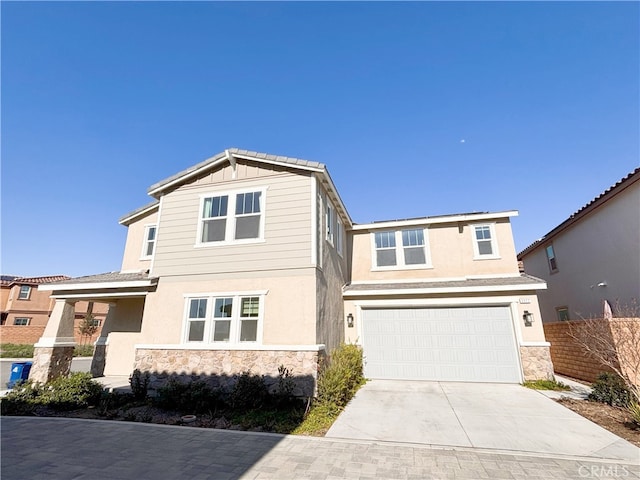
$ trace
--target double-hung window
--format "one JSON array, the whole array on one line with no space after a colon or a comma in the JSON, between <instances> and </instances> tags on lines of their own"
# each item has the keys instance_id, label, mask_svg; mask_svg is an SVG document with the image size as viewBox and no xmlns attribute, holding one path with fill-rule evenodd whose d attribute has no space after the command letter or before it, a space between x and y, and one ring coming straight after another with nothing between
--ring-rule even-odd
<instances>
[{"instance_id":1,"label":"double-hung window","mask_svg":"<svg viewBox=\"0 0 640 480\"><path fill-rule=\"evenodd\" d=\"M30 322L30 318L24 317L16 317L13 324L16 326L28 326Z\"/></svg>"},{"instance_id":2,"label":"double-hung window","mask_svg":"<svg viewBox=\"0 0 640 480\"><path fill-rule=\"evenodd\" d=\"M330 203L327 203L326 210L326 238L333 246L334 240L336 224L336 214L334 209Z\"/></svg>"},{"instance_id":3,"label":"double-hung window","mask_svg":"<svg viewBox=\"0 0 640 480\"><path fill-rule=\"evenodd\" d=\"M494 259L499 257L497 248L494 224L487 224L485 225L474 225L472 228L473 236L474 258L477 259Z\"/></svg>"},{"instance_id":4,"label":"double-hung window","mask_svg":"<svg viewBox=\"0 0 640 480\"><path fill-rule=\"evenodd\" d=\"M339 255L342 256L344 251L344 246L345 234L344 227L340 219L337 217L336 228L336 249Z\"/></svg>"},{"instance_id":5,"label":"double-hung window","mask_svg":"<svg viewBox=\"0 0 640 480\"><path fill-rule=\"evenodd\" d=\"M553 245L548 245L545 249L547 259L549 267L550 272L553 273L557 271L558 271L557 261L556 258L554 250Z\"/></svg>"},{"instance_id":6,"label":"double-hung window","mask_svg":"<svg viewBox=\"0 0 640 480\"><path fill-rule=\"evenodd\" d=\"M21 285L18 297L19 300L28 300L30 297L31 290L31 286L27 285Z\"/></svg>"},{"instance_id":7,"label":"double-hung window","mask_svg":"<svg viewBox=\"0 0 640 480\"><path fill-rule=\"evenodd\" d=\"M156 233L157 229L156 225L149 225L145 227L144 242L142 256L143 259L147 259L152 257L155 249L156 237Z\"/></svg>"},{"instance_id":8,"label":"double-hung window","mask_svg":"<svg viewBox=\"0 0 640 480\"><path fill-rule=\"evenodd\" d=\"M225 242L226 243L256 241L262 239L264 227L264 190L257 191L239 192L210 196L203 196L201 203L201 209L198 244L203 245L208 245Z\"/></svg>"},{"instance_id":9,"label":"double-hung window","mask_svg":"<svg viewBox=\"0 0 640 480\"><path fill-rule=\"evenodd\" d=\"M259 293L210 295L187 298L185 338L186 342L195 342L212 344L231 343L259 342L261 338L262 315L264 302L264 291Z\"/></svg>"},{"instance_id":10,"label":"double-hung window","mask_svg":"<svg viewBox=\"0 0 640 480\"><path fill-rule=\"evenodd\" d=\"M430 262L426 239L426 231L422 228L393 231L374 232L374 245L375 255L374 268L430 268Z\"/></svg>"}]
</instances>

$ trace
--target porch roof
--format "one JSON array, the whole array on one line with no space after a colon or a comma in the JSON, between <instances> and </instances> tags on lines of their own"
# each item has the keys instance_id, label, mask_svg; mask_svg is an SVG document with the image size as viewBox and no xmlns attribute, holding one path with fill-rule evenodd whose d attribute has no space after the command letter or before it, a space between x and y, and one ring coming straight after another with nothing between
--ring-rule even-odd
<instances>
[{"instance_id":1,"label":"porch roof","mask_svg":"<svg viewBox=\"0 0 640 480\"><path fill-rule=\"evenodd\" d=\"M40 290L53 292L53 296L70 296L63 294L74 292L81 295L119 296L123 294L134 295L138 295L143 294L155 288L158 281L158 277L150 277L148 271L141 272L110 272L99 274L66 279L65 280L42 284L37 288Z\"/></svg>"}]
</instances>

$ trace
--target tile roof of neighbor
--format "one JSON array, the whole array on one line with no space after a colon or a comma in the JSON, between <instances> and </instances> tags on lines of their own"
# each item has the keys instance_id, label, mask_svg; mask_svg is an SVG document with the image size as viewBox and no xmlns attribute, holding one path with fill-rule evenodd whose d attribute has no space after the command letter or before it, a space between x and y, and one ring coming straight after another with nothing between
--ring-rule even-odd
<instances>
[{"instance_id":1,"label":"tile roof of neighbor","mask_svg":"<svg viewBox=\"0 0 640 480\"><path fill-rule=\"evenodd\" d=\"M25 284L28 285L36 285L55 282L59 281L63 281L69 279L70 277L63 275L44 276L36 277L19 277L15 276L3 275L1 278L1 283L4 285Z\"/></svg>"},{"instance_id":2,"label":"tile roof of neighbor","mask_svg":"<svg viewBox=\"0 0 640 480\"><path fill-rule=\"evenodd\" d=\"M608 200L634 183L640 180L640 167L635 169L589 202L571 215L563 222L539 239L521 251L516 257L520 260L525 255L537 248L543 243L547 241L552 237L573 223L579 220L604 203Z\"/></svg>"},{"instance_id":3,"label":"tile roof of neighbor","mask_svg":"<svg viewBox=\"0 0 640 480\"><path fill-rule=\"evenodd\" d=\"M308 167L326 170L325 165L318 162L289 157L239 149L235 148L229 148L228 151L232 154L244 155L264 160L273 161L290 164L294 166L299 166ZM150 192L158 189L190 173L200 169L209 164L212 164L226 157L226 150L201 162L175 174L163 180L152 185L148 190Z\"/></svg>"},{"instance_id":4,"label":"tile roof of neighbor","mask_svg":"<svg viewBox=\"0 0 640 480\"><path fill-rule=\"evenodd\" d=\"M63 285L67 284L98 283L124 282L131 281L136 281L152 279L155 277L150 277L147 271L143 272L132 272L128 273L110 272L99 274L72 278L67 277L62 280L49 282L51 283Z\"/></svg>"},{"instance_id":5,"label":"tile roof of neighbor","mask_svg":"<svg viewBox=\"0 0 640 480\"><path fill-rule=\"evenodd\" d=\"M369 284L350 284L344 288L344 292L374 291L379 290L383 291L441 288L489 287L493 287L527 285L537 284L542 285L546 283L544 280L526 274L522 274L517 277L505 277L474 279L445 281L421 282L384 283L384 282Z\"/></svg>"}]
</instances>

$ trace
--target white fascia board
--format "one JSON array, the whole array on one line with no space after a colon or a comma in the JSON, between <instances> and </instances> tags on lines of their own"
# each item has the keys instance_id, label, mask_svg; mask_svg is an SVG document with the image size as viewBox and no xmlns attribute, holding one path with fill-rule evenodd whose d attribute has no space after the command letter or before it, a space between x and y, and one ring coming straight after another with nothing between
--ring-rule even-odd
<instances>
[{"instance_id":1,"label":"white fascia board","mask_svg":"<svg viewBox=\"0 0 640 480\"><path fill-rule=\"evenodd\" d=\"M389 296L406 295L429 294L440 294L444 293L448 294L465 293L478 293L499 292L529 290L542 290L547 288L546 284L532 284L514 285L494 286L490 287L486 286L471 287L427 288L417 288L378 290L347 291L343 293L343 297L376 296Z\"/></svg>"},{"instance_id":2,"label":"white fascia board","mask_svg":"<svg viewBox=\"0 0 640 480\"><path fill-rule=\"evenodd\" d=\"M183 182L208 170L216 166L229 160L226 156L210 163L207 163L199 168L192 171L165 184L147 192L151 196L155 197L157 193L158 194L171 187L176 184ZM216 157L215 156L203 161L205 162ZM238 156L234 154L234 158Z\"/></svg>"},{"instance_id":3,"label":"white fascia board","mask_svg":"<svg viewBox=\"0 0 640 480\"><path fill-rule=\"evenodd\" d=\"M124 289L146 287L152 286L153 284L151 280L139 280L137 281L107 282L89 283L80 283L74 284L70 283L60 284L46 284L38 286L38 290L45 291L57 291L80 290L94 290L115 289L119 288Z\"/></svg>"},{"instance_id":4,"label":"white fascia board","mask_svg":"<svg viewBox=\"0 0 640 480\"><path fill-rule=\"evenodd\" d=\"M134 349L157 350L213 350L254 351L321 351L326 349L325 344L303 345L263 345L243 343L237 343L233 344L229 343L212 344L202 343L187 343L183 344L138 344L134 345Z\"/></svg>"},{"instance_id":5,"label":"white fascia board","mask_svg":"<svg viewBox=\"0 0 640 480\"><path fill-rule=\"evenodd\" d=\"M469 214L427 218L391 221L375 223L353 225L352 231L363 230L371 230L395 228L408 226L427 225L445 223L465 222L466 223L483 221L502 218L516 217L519 214L517 210L489 213Z\"/></svg>"},{"instance_id":6,"label":"white fascia board","mask_svg":"<svg viewBox=\"0 0 640 480\"><path fill-rule=\"evenodd\" d=\"M322 171L324 181L328 187L328 190L333 193L333 197L334 196L345 215L347 221L345 225L345 230L349 230L353 228L353 222L342 200L338 191L333 182L328 170Z\"/></svg>"},{"instance_id":7,"label":"white fascia board","mask_svg":"<svg viewBox=\"0 0 640 480\"><path fill-rule=\"evenodd\" d=\"M321 168L302 165L262 158L252 156L243 154L232 153L233 157L247 160L254 161L260 163L266 163L283 167L303 170L317 172L321 172L325 171Z\"/></svg>"},{"instance_id":8,"label":"white fascia board","mask_svg":"<svg viewBox=\"0 0 640 480\"><path fill-rule=\"evenodd\" d=\"M131 223L137 218L143 216L147 214L153 210L159 208L159 204L157 203L153 205L152 205L145 209L134 214L124 218L119 221L120 226L121 225L126 225Z\"/></svg>"},{"instance_id":9,"label":"white fascia board","mask_svg":"<svg viewBox=\"0 0 640 480\"><path fill-rule=\"evenodd\" d=\"M99 293L92 293L90 292L78 294L52 294L49 298L58 299L78 299L80 300L85 299L89 300L91 299L104 298L106 299L111 298L134 297L146 297L148 292L142 291L138 292L121 292Z\"/></svg>"}]
</instances>

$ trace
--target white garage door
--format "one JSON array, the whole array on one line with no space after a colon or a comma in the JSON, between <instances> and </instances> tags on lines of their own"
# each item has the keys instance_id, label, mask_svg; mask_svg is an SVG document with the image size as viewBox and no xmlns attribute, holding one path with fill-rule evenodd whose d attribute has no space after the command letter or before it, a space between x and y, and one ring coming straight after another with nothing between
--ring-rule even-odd
<instances>
[{"instance_id":1,"label":"white garage door","mask_svg":"<svg viewBox=\"0 0 640 480\"><path fill-rule=\"evenodd\" d=\"M366 378L391 379L517 383L521 381L518 357L509 307L468 307L464 308L415 308L393 309L366 309L362 311L362 339L365 361L365 374Z\"/></svg>"}]
</instances>

